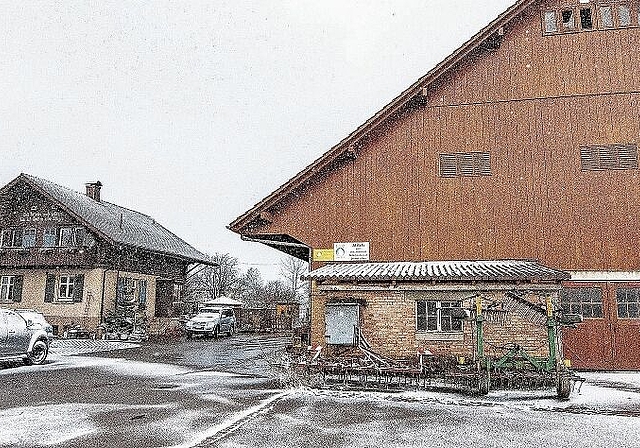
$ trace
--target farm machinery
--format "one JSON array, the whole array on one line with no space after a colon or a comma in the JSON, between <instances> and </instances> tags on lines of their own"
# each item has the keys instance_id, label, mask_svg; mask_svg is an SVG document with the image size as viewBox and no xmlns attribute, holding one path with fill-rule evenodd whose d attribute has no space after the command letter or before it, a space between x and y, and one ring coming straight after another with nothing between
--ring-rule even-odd
<instances>
[{"instance_id":1,"label":"farm machinery","mask_svg":"<svg viewBox=\"0 0 640 448\"><path fill-rule=\"evenodd\" d=\"M498 347L488 342L485 337L485 326L488 312L482 308L483 296L477 295L471 302L475 305L473 309L458 308L455 317L472 323L474 344L474 352L471 357L436 354L427 349L418 349L414 359L392 359L381 355L372 349L359 327L355 328L354 349L347 354L330 356L323 352L323 346L311 346L298 351L298 356L290 358L289 369L298 380L313 387L342 387L369 390L443 389L485 395L492 390L528 390L555 389L558 398L567 399L576 385L580 386L584 380L573 372L561 358L561 326L573 326L582 320L580 316L563 314L560 310L556 310L550 297L546 297L546 335L547 357L533 356L517 343L508 343Z\"/></svg>"}]
</instances>

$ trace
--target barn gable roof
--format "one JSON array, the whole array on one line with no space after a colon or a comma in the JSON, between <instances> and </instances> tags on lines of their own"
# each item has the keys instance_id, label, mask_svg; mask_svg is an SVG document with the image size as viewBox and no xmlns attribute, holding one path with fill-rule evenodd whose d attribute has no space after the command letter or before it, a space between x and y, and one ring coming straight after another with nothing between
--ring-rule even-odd
<instances>
[{"instance_id":1,"label":"barn gable roof","mask_svg":"<svg viewBox=\"0 0 640 448\"><path fill-rule=\"evenodd\" d=\"M158 223L150 216L104 201L97 201L86 195L44 179L23 173L0 190L0 194L4 193L17 183L24 182L31 187L56 203L64 210L79 221L86 224L90 229L110 242L138 248L199 263L211 264L207 256L196 249Z\"/></svg>"},{"instance_id":2,"label":"barn gable roof","mask_svg":"<svg viewBox=\"0 0 640 448\"><path fill-rule=\"evenodd\" d=\"M500 39L502 35L502 28L537 0L519 0L444 60L399 95L382 109L336 145L305 168L299 173L231 223L227 228L240 234L252 222L261 217L261 213L277 204L297 189L303 186L333 163L343 158L349 158L356 155L358 142L376 129L387 120L399 112L411 101L422 101L424 89L431 85L482 45L487 44L492 45L493 39Z\"/></svg>"}]
</instances>

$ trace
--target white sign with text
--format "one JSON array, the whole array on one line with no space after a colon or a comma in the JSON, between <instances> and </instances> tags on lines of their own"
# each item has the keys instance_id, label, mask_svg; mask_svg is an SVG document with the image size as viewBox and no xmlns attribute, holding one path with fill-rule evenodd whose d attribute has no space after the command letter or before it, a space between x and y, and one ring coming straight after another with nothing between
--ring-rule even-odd
<instances>
[{"instance_id":1,"label":"white sign with text","mask_svg":"<svg viewBox=\"0 0 640 448\"><path fill-rule=\"evenodd\" d=\"M334 261L369 261L369 242L352 242L350 243L334 243Z\"/></svg>"}]
</instances>

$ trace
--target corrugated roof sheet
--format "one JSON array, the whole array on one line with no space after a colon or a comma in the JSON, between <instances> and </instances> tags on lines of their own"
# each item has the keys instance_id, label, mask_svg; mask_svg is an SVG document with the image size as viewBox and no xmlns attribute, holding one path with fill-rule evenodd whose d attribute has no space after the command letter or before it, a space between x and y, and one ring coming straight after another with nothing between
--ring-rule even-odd
<instances>
[{"instance_id":1,"label":"corrugated roof sheet","mask_svg":"<svg viewBox=\"0 0 640 448\"><path fill-rule=\"evenodd\" d=\"M210 263L208 257L162 226L149 216L105 201L97 201L83 194L41 178L26 174L21 174L27 181L47 195L64 206L67 210L114 242L196 261Z\"/></svg>"},{"instance_id":2,"label":"corrugated roof sheet","mask_svg":"<svg viewBox=\"0 0 640 448\"><path fill-rule=\"evenodd\" d=\"M419 262L381 262L328 264L307 274L304 278L316 280L358 281L391 281L395 280L412 281L557 281L570 279L570 274L544 266L534 261L526 260L497 260L495 261L441 261Z\"/></svg>"}]
</instances>

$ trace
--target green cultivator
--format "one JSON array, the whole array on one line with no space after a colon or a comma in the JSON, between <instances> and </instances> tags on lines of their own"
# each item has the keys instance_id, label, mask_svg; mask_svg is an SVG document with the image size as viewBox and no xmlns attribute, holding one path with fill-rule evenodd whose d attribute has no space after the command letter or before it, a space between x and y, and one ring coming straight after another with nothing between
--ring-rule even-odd
<instances>
[{"instance_id":1,"label":"green cultivator","mask_svg":"<svg viewBox=\"0 0 640 448\"><path fill-rule=\"evenodd\" d=\"M356 344L359 356L337 357L323 357L321 347L316 347L309 351L291 364L296 377L313 386L322 387L337 386L364 389L427 389L432 388L458 390L485 395L491 390L508 389L534 390L555 388L558 398L568 398L575 384L584 381L572 372L559 357L559 326L576 323L580 319L555 312L551 298L546 298L546 320L548 356L543 358L530 355L520 345L513 343L500 347L491 346L494 352L501 350L501 356L486 356L485 345L485 318L482 306L482 296L476 296L474 315L472 319L470 310L459 309L460 317L472 321L475 326L475 356L471 361L459 356L434 355L426 350L419 352L416 360L397 360L386 358L373 351L362 334L360 328L356 328Z\"/></svg>"}]
</instances>

